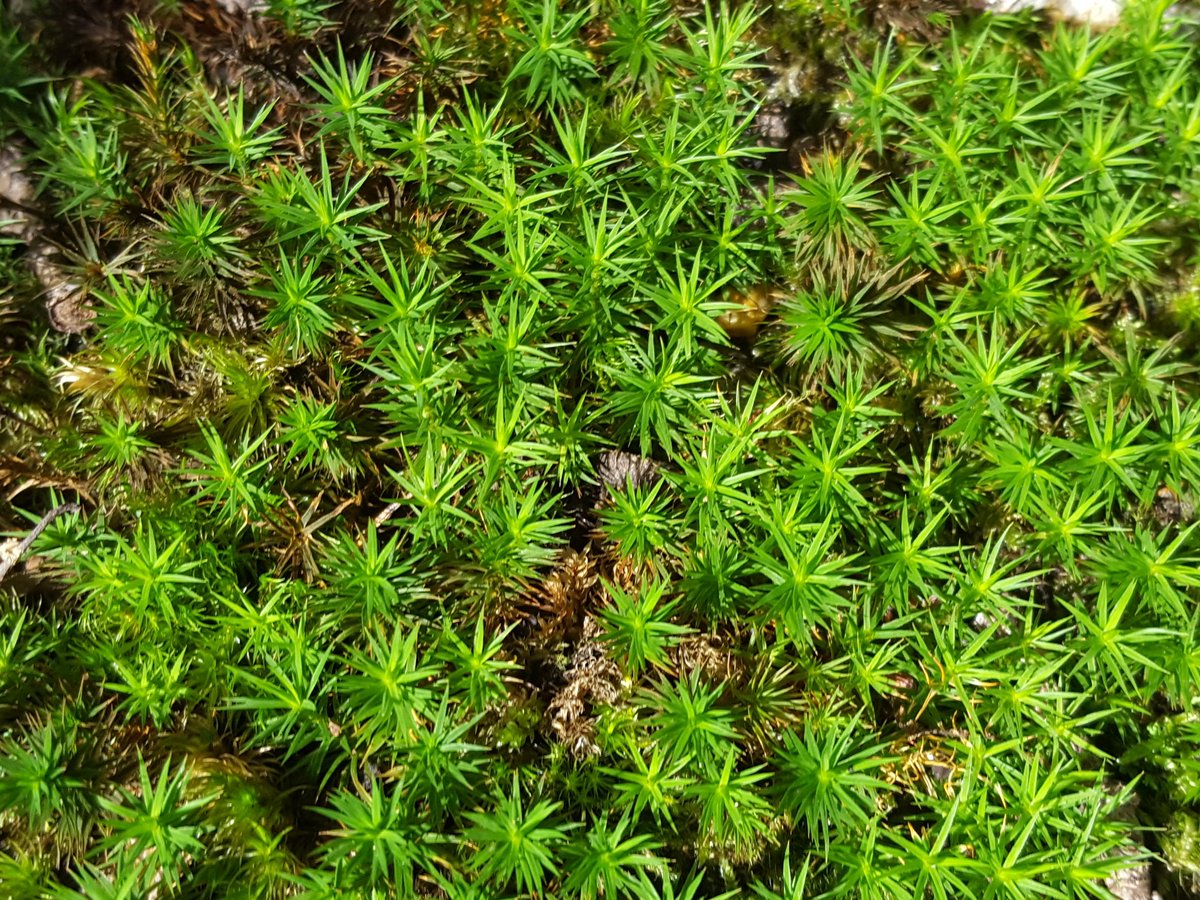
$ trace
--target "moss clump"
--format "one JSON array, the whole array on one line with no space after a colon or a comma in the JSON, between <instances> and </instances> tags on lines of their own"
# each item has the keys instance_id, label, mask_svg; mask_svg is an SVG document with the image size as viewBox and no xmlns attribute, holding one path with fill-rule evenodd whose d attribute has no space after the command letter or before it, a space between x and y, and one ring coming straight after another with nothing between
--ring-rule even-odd
<instances>
[{"instance_id":1,"label":"moss clump","mask_svg":"<svg viewBox=\"0 0 1200 900\"><path fill-rule=\"evenodd\" d=\"M1105 879L1146 859L1140 824L1174 823L1154 846L1188 878L1195 807L1193 710L1198 674L1200 403L1186 341L1170 339L1190 300L1161 303L1195 254L1200 106L1193 23L1143 1L1107 33L971 13L902 39L884 8L696 5L663 0L274 3L263 13L143 1L92 5L75 47L37 39L47 5L0 30L0 130L29 197L0 197L15 225L0 258L0 512L16 543L38 525L0 584L0 884L13 896L888 897L1103 894ZM785 29L820 79L775 136L763 42Z\"/></svg>"}]
</instances>

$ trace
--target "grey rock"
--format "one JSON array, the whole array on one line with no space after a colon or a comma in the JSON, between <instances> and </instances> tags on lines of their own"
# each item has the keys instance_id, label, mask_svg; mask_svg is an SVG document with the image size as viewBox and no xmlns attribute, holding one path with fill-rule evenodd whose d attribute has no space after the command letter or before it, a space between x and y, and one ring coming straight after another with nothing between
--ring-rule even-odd
<instances>
[{"instance_id":1,"label":"grey rock","mask_svg":"<svg viewBox=\"0 0 1200 900\"><path fill-rule=\"evenodd\" d=\"M601 483L608 491L623 489L629 484L636 488L652 484L659 478L659 467L657 463L646 457L622 451L606 451L600 455L597 461L596 470Z\"/></svg>"},{"instance_id":2,"label":"grey rock","mask_svg":"<svg viewBox=\"0 0 1200 900\"><path fill-rule=\"evenodd\" d=\"M88 306L81 286L72 280L54 260L54 249L44 242L32 248L27 256L29 266L42 286L44 301L51 324L55 329L63 333L78 334L86 331L93 321L95 312Z\"/></svg>"},{"instance_id":3,"label":"grey rock","mask_svg":"<svg viewBox=\"0 0 1200 900\"><path fill-rule=\"evenodd\" d=\"M37 220L28 209L34 203L35 189L23 166L22 155L15 145L10 144L0 148L0 236L13 237L25 242L31 241L38 231Z\"/></svg>"},{"instance_id":4,"label":"grey rock","mask_svg":"<svg viewBox=\"0 0 1200 900\"><path fill-rule=\"evenodd\" d=\"M266 0L217 0L217 4L223 8L226 12L233 14L244 14L248 15L261 13L267 9L267 5Z\"/></svg>"}]
</instances>

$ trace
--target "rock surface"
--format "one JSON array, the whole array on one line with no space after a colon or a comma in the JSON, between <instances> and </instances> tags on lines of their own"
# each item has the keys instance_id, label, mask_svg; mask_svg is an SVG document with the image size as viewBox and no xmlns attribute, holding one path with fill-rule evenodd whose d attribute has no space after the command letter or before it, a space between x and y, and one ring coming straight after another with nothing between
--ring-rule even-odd
<instances>
[{"instance_id":1,"label":"rock surface","mask_svg":"<svg viewBox=\"0 0 1200 900\"><path fill-rule=\"evenodd\" d=\"M35 234L36 224L29 208L34 202L35 188L24 167L20 150L12 144L0 148L0 235L28 242Z\"/></svg>"},{"instance_id":2,"label":"rock surface","mask_svg":"<svg viewBox=\"0 0 1200 900\"><path fill-rule=\"evenodd\" d=\"M1122 0L989 0L987 7L997 12L1014 12L1025 9L1044 11L1076 23L1102 27L1110 27L1118 22L1124 5Z\"/></svg>"}]
</instances>

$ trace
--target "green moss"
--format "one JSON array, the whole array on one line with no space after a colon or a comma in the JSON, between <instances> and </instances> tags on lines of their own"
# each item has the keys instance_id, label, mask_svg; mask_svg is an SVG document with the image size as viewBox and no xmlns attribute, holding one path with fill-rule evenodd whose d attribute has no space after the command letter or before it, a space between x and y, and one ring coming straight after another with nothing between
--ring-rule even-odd
<instances>
[{"instance_id":1,"label":"green moss","mask_svg":"<svg viewBox=\"0 0 1200 900\"><path fill-rule=\"evenodd\" d=\"M62 58L49 42L26 54L6 24L12 72L0 72L0 131L18 136L39 187L37 233L0 258L0 514L16 540L48 518L0 588L0 878L16 896L220 896L901 897L1093 892L1155 842L1183 885L1193 873L1200 554L1193 513L1200 481L1200 401L1188 349L1199 320L1183 263L1195 254L1200 133L1194 25L1145 0L1117 28L1097 34L1021 16L966 15L913 30L917 6L778 3L771 8L636 1L563 2L278 3L252 24L196 16L197 5L160 4L117 26L117 44L80 40L80 55L112 67L40 81ZM38 265L49 260L79 291L57 315L47 313Z\"/></svg>"}]
</instances>

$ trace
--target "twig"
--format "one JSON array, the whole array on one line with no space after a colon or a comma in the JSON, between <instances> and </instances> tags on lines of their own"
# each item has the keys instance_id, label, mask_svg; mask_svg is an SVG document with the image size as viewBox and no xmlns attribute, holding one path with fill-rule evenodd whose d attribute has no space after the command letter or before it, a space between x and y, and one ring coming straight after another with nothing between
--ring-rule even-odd
<instances>
[{"instance_id":1,"label":"twig","mask_svg":"<svg viewBox=\"0 0 1200 900\"><path fill-rule=\"evenodd\" d=\"M401 507L401 503L395 502L390 504L374 517L374 524L378 527L391 518Z\"/></svg>"},{"instance_id":2,"label":"twig","mask_svg":"<svg viewBox=\"0 0 1200 900\"><path fill-rule=\"evenodd\" d=\"M28 548L53 521L63 515L78 512L80 508L79 504L74 502L68 502L55 507L42 516L30 533L17 544L11 555L4 559L0 559L0 583L4 580L8 573L17 563Z\"/></svg>"}]
</instances>

